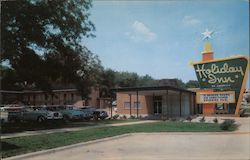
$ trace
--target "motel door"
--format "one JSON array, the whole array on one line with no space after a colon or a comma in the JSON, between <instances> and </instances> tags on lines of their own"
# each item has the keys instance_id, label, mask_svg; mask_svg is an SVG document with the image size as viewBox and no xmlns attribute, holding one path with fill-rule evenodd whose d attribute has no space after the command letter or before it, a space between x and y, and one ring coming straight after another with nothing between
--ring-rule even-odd
<instances>
[{"instance_id":1,"label":"motel door","mask_svg":"<svg viewBox=\"0 0 250 160\"><path fill-rule=\"evenodd\" d=\"M162 97L160 96L155 96L154 99L154 114L162 114Z\"/></svg>"}]
</instances>

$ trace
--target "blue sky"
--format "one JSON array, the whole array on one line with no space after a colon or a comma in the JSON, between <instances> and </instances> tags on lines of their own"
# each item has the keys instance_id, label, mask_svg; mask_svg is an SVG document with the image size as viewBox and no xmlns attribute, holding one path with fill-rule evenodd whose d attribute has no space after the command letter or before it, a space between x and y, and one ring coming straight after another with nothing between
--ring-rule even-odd
<instances>
[{"instance_id":1,"label":"blue sky","mask_svg":"<svg viewBox=\"0 0 250 160\"><path fill-rule=\"evenodd\" d=\"M216 58L226 57L236 55L249 55L249 0L213 0L209 1L197 0L183 0L179 1L175 0L143 1L120 1L93 1L93 6L90 10L91 15L90 19L96 26L95 38L84 39L82 43L86 46L94 53L98 55L104 67L119 71L124 71L135 72L141 75L147 74L157 79L166 78L177 78L181 79L185 82L189 80L196 80L195 73L193 67L189 65L189 61L200 61L204 43L201 33L208 29L214 31L211 41Z\"/></svg>"}]
</instances>

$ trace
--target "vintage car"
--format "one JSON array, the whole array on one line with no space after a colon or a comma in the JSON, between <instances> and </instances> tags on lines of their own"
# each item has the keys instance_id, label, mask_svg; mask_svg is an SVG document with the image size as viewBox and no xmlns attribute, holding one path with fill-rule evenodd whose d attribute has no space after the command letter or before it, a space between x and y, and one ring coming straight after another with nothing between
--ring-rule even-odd
<instances>
[{"instance_id":1,"label":"vintage car","mask_svg":"<svg viewBox=\"0 0 250 160\"><path fill-rule=\"evenodd\" d=\"M59 112L55 112L47 110L45 107L41 106L37 107L32 106L30 107L25 107L22 112L22 120L25 121L36 121L40 123L45 121L48 120L55 120L62 119L63 117L61 113Z\"/></svg>"},{"instance_id":2,"label":"vintage car","mask_svg":"<svg viewBox=\"0 0 250 160\"><path fill-rule=\"evenodd\" d=\"M103 120L108 117L108 116L107 112L100 109L96 109L95 107L87 106L79 108L84 112L90 114L92 118L96 120L100 119Z\"/></svg>"},{"instance_id":3,"label":"vintage car","mask_svg":"<svg viewBox=\"0 0 250 160\"><path fill-rule=\"evenodd\" d=\"M43 105L45 106L40 106L36 108L40 110L45 110L47 113L46 119L49 120L62 120L63 118L63 116L61 112L50 110L47 106Z\"/></svg>"},{"instance_id":4,"label":"vintage car","mask_svg":"<svg viewBox=\"0 0 250 160\"><path fill-rule=\"evenodd\" d=\"M73 106L69 105L60 105L58 106L48 106L49 110L55 110L61 112L61 113L63 116L63 120L66 122L76 120L82 120L86 118L86 120L88 116L89 115L83 112L79 109Z\"/></svg>"},{"instance_id":5,"label":"vintage car","mask_svg":"<svg viewBox=\"0 0 250 160\"><path fill-rule=\"evenodd\" d=\"M15 123L21 122L22 118L22 110L25 108L22 106L8 106L1 108L8 112L8 122Z\"/></svg>"}]
</instances>

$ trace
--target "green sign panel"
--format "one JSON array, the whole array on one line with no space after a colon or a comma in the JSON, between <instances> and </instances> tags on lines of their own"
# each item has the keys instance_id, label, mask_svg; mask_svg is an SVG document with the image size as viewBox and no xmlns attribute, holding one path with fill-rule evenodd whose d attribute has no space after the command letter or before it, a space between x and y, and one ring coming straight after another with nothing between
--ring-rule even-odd
<instances>
[{"instance_id":1,"label":"green sign panel","mask_svg":"<svg viewBox=\"0 0 250 160\"><path fill-rule=\"evenodd\" d=\"M202 89L212 89L215 91L235 91L236 100L238 100L244 77L247 67L248 61L246 58L242 57L238 58L230 58L223 60L214 61L201 63L194 64L194 66L197 78L199 82L201 90Z\"/></svg>"}]
</instances>

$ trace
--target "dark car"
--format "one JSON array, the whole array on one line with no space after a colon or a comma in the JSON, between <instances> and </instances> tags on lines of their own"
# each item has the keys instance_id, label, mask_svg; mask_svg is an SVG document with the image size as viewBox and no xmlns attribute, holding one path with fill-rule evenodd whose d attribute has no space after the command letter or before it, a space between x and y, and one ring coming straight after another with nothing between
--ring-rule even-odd
<instances>
[{"instance_id":1,"label":"dark car","mask_svg":"<svg viewBox=\"0 0 250 160\"><path fill-rule=\"evenodd\" d=\"M94 107L86 106L88 107L84 107L80 108L82 110L87 113L91 115L92 118L96 120L100 119L103 120L108 117L108 116L107 112L99 109L97 109Z\"/></svg>"},{"instance_id":2,"label":"dark car","mask_svg":"<svg viewBox=\"0 0 250 160\"><path fill-rule=\"evenodd\" d=\"M98 113L98 118L100 118L102 120L106 119L108 117L108 113L106 112L107 111L99 110L94 111Z\"/></svg>"},{"instance_id":3,"label":"dark car","mask_svg":"<svg viewBox=\"0 0 250 160\"><path fill-rule=\"evenodd\" d=\"M63 116L64 121L67 122L77 120L90 119L88 114L84 112L80 109L74 106L70 105L61 105L57 106L50 106L46 107L49 109L47 110L56 111L62 112L61 113Z\"/></svg>"}]
</instances>

